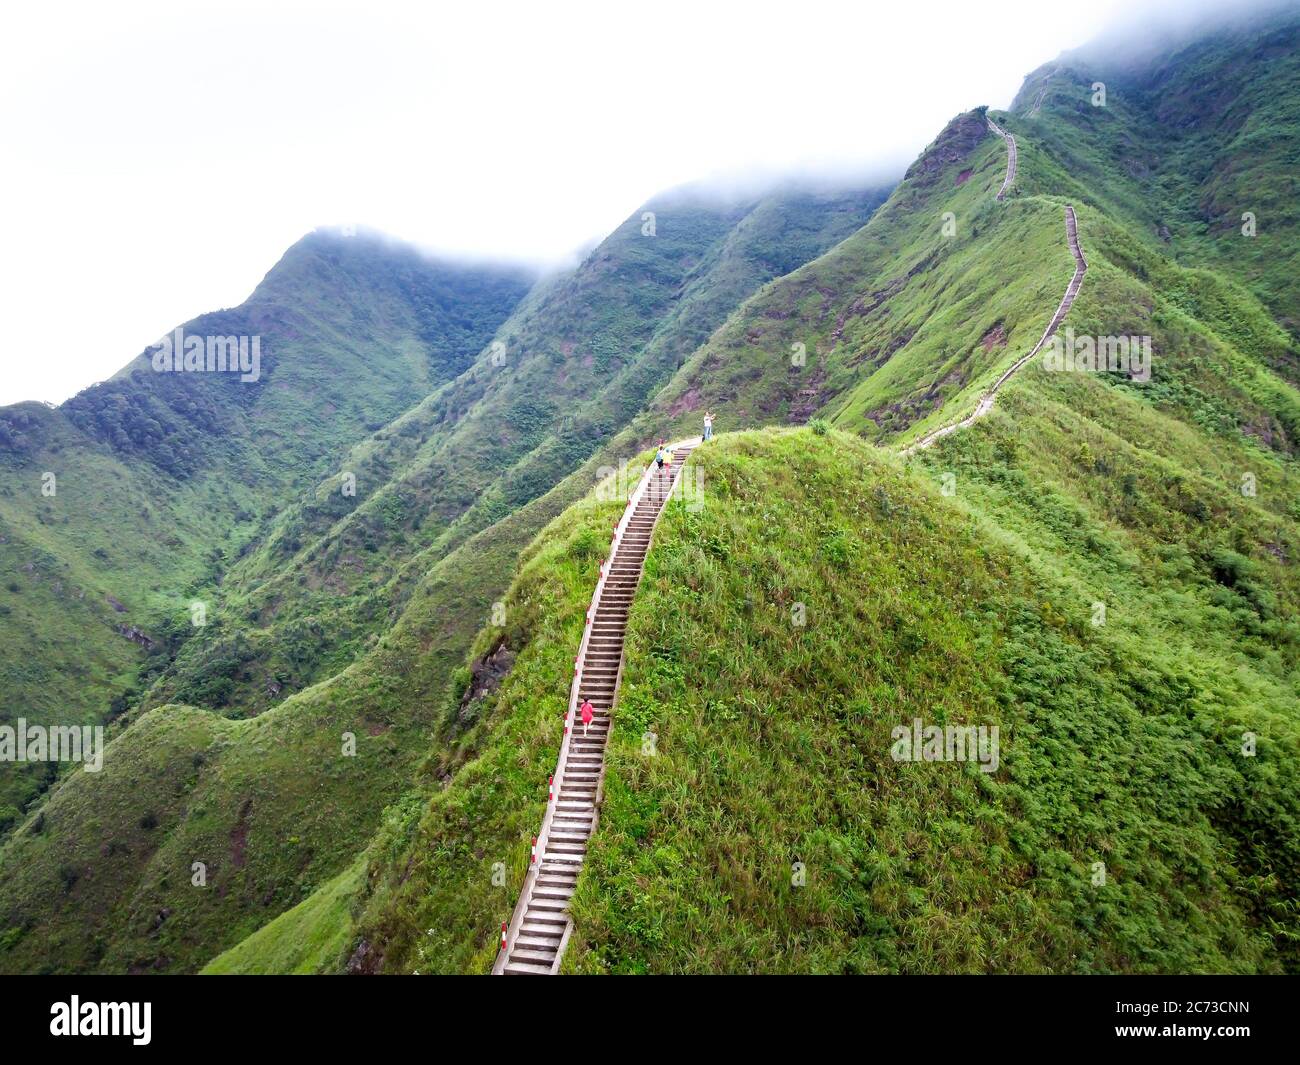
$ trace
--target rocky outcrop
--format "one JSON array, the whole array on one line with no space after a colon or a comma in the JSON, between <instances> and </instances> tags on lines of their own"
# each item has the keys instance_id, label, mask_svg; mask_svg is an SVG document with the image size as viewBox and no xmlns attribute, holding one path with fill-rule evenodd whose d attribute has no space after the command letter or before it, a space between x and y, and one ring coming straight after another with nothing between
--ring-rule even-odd
<instances>
[{"instance_id":1,"label":"rocky outcrop","mask_svg":"<svg viewBox=\"0 0 1300 1065\"><path fill-rule=\"evenodd\" d=\"M372 975L381 971L383 960L383 955L377 952L366 939L362 939L357 945L346 964L345 970L348 975Z\"/></svg>"},{"instance_id":2,"label":"rocky outcrop","mask_svg":"<svg viewBox=\"0 0 1300 1065\"><path fill-rule=\"evenodd\" d=\"M989 133L983 109L977 109L954 118L936 139L908 169L904 178L922 185L932 184L949 166L967 158Z\"/></svg>"},{"instance_id":3,"label":"rocky outcrop","mask_svg":"<svg viewBox=\"0 0 1300 1065\"><path fill-rule=\"evenodd\" d=\"M462 697L457 718L458 726L462 729L469 727L477 717L479 704L484 696L496 689L510 670L516 657L514 653L503 643L493 652L476 660L471 667L471 680Z\"/></svg>"},{"instance_id":4,"label":"rocky outcrop","mask_svg":"<svg viewBox=\"0 0 1300 1065\"><path fill-rule=\"evenodd\" d=\"M119 625L115 627L118 634L132 641L150 652L155 646L155 642L137 627L130 625Z\"/></svg>"}]
</instances>

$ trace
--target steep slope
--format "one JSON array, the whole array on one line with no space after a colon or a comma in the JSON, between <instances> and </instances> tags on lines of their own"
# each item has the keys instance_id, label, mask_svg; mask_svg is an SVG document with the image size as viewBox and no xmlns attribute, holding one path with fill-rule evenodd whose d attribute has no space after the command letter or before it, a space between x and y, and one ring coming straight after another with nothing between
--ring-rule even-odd
<instances>
[{"instance_id":1,"label":"steep slope","mask_svg":"<svg viewBox=\"0 0 1300 1065\"><path fill-rule=\"evenodd\" d=\"M547 805L547 783L562 739L575 651L580 641L598 565L609 542L610 529L626 506L615 477L607 480L552 521L521 556L517 575L503 599L502 625L486 625L475 639L469 659L475 666L460 673L442 711L436 788L410 794L391 808L369 851L364 906L349 963L350 971L488 972L495 956L501 923L508 919L529 867L529 843ZM630 465L639 472L651 456L645 452Z\"/></svg>"},{"instance_id":2,"label":"steep slope","mask_svg":"<svg viewBox=\"0 0 1300 1065\"><path fill-rule=\"evenodd\" d=\"M876 438L940 420L940 407L970 403L1013 360L1012 352L1032 346L1070 277L1073 265L1060 236L1061 205L1042 198L1026 201L1015 186L1004 204L994 199L1006 175L1007 153L1003 140L990 132L982 109L957 116L909 170L903 182L868 225L826 255L760 291L698 352L652 405L646 420L670 420L675 432L698 420L701 409L715 408L720 428L806 421L816 411L834 411L839 422Z\"/></svg>"},{"instance_id":3,"label":"steep slope","mask_svg":"<svg viewBox=\"0 0 1300 1065\"><path fill-rule=\"evenodd\" d=\"M1113 266L1144 284L1151 252L1163 266L1154 294L1293 385L1300 379L1295 324L1296 137L1300 122L1296 39L1300 21L1293 9L1246 25L1213 23L1189 40L1143 39L1138 54L1113 42L1081 50L1031 75L1009 115L997 120L1019 138L1019 174L1002 204L994 199L1005 174L1005 148L985 127L979 111L957 117L926 152L870 224L832 252L758 293L690 362L658 399L648 418L680 431L698 423L700 409L715 408L721 427L802 422L816 412L871 438L914 437L973 407L977 399L1040 335L1073 269L1057 220L1066 203L1078 208L1085 232L1093 219L1104 218L1116 234ZM1093 106L1094 83L1106 85L1105 106ZM1124 320L1118 314L1102 335L1120 335ZM1254 237L1243 234L1247 211L1255 218Z\"/></svg>"},{"instance_id":4,"label":"steep slope","mask_svg":"<svg viewBox=\"0 0 1300 1065\"><path fill-rule=\"evenodd\" d=\"M201 970L202 975L256 975L311 974L338 968L351 944L350 905L360 889L360 879L365 870L365 861L358 861L299 904L284 912L234 947L218 956Z\"/></svg>"},{"instance_id":5,"label":"steep slope","mask_svg":"<svg viewBox=\"0 0 1300 1065\"><path fill-rule=\"evenodd\" d=\"M575 971L1295 971L1300 638L1296 622L1300 422L1292 272L1214 228L1239 172L1267 194L1270 233L1291 232L1295 119L1292 96L1291 23L1272 22L1105 60L1115 111L1096 114L1076 93L1094 70L1033 77L1012 113L993 116L1018 141L1016 180L1006 185L1007 149L980 109L955 118L865 227L869 197L727 203L677 196L634 216L575 271L538 286L468 369L352 451L224 577L216 617L131 713L101 775L75 774L0 852L0 967L190 970L232 946L212 969L393 971L486 971L523 876L562 727L563 701L592 580L621 500L583 495L602 473L658 436L693 434L708 407L722 428L769 427L704 447L705 510L671 515L636 606L602 821L573 905L578 928L566 962ZM965 414L1040 338L1076 268L1062 222L1073 204L1089 274L1063 325L1069 336L1151 338L1143 373L1049 372L1037 356L1008 379L990 413L905 460L899 451ZM891 732L914 721L1000 728L1000 768L896 763ZM209 891L191 885L193 861L210 866ZM342 471L358 473L355 498L338 491Z\"/></svg>"},{"instance_id":6,"label":"steep slope","mask_svg":"<svg viewBox=\"0 0 1300 1065\"><path fill-rule=\"evenodd\" d=\"M253 719L235 720L198 708L166 705L140 715L110 743L100 773L73 772L53 789L39 811L0 847L0 966L6 971L191 971L236 944L340 874L372 839L387 805L416 781L434 787L446 753L439 744L429 756L430 725L443 720L448 674L463 660L464 648L489 611L464 601L463 589L487 584L511 565L537 518L526 510L493 527L493 537L475 537L424 575L400 620L362 657L337 676L306 689ZM552 518L568 500L558 494L531 505Z\"/></svg>"},{"instance_id":7,"label":"steep slope","mask_svg":"<svg viewBox=\"0 0 1300 1065\"><path fill-rule=\"evenodd\" d=\"M818 259L760 289L703 345L621 437L626 448L653 435L687 435L710 407L722 428L830 422L885 445L879 453L839 435L748 436L702 449L708 503L650 558L651 596L636 608L603 817L573 904L578 929L566 964L579 971L934 971L1295 971L1300 683L1297 346L1285 310L1294 275L1278 286L1192 241L1181 247L1136 224L1134 194L1152 218L1167 208L1161 184L1139 188L1114 164L1076 177L1071 143L1035 140L1035 129L1070 124L1050 91L1033 114L996 116L1018 142L1018 175L1000 202L1007 152L978 110L953 121L867 226ZM404 806L377 844L353 968L485 970L522 871L559 731L536 687L549 654L555 686L568 675L555 620L574 625L582 596L565 597L564 525L555 526L549 569L522 570L513 595L552 602L554 613L504 640L517 665L488 703L495 725L423 814ZM988 415L903 462L899 450L966 413L1042 336L1076 267L1062 219L1073 203L1089 274L1064 323L1065 336L1128 337L1151 359L1127 372L1049 372L1041 354L1008 379ZM913 720L998 724L1008 748L1003 772L893 764L889 730ZM1235 37L1209 31L1194 44L1201 84L1286 84L1293 52L1277 46L1272 22ZM1223 168L1241 144L1190 122L1163 130L1161 152L1216 152ZM1264 153L1252 178L1263 186L1291 180L1277 156ZM1146 89L1152 101L1178 93L1172 61ZM642 757L647 730L673 745L671 757ZM1261 96L1244 93L1238 120L1250 126ZM508 871L503 893L489 874L495 860ZM501 634L483 634L480 653L503 645ZM806 627L786 620L803 603ZM1290 202L1272 224L1290 226Z\"/></svg>"},{"instance_id":8,"label":"steep slope","mask_svg":"<svg viewBox=\"0 0 1300 1065\"><path fill-rule=\"evenodd\" d=\"M1029 140L1052 158L1051 174L1031 175L1028 191L1065 190L1120 222L1131 223L1133 235L1184 263L1211 268L1248 285L1293 336L1300 332L1300 292L1294 282L1300 270L1296 238L1300 172L1300 30L1293 5L1266 16L1222 12L1192 35L1128 34L1067 53L1029 76L1011 108Z\"/></svg>"},{"instance_id":9,"label":"steep slope","mask_svg":"<svg viewBox=\"0 0 1300 1065\"><path fill-rule=\"evenodd\" d=\"M614 529L608 556L599 566L599 577L586 616L587 622L577 655L566 714L566 732L549 785L550 802L533 844L535 856L510 922L503 925L501 949L492 973L503 975L551 975L558 971L572 926L566 910L598 821L606 745L613 707L617 703L627 621L656 523L668 505L684 502L692 487L683 474L698 440L670 443L668 459L648 465Z\"/></svg>"},{"instance_id":10,"label":"steep slope","mask_svg":"<svg viewBox=\"0 0 1300 1065\"><path fill-rule=\"evenodd\" d=\"M103 774L70 780L50 797L38 831L22 830L1 853L0 917L11 932L1 963L6 969L193 969L232 946L345 869L377 827L384 806L412 783L422 793L432 782L416 770L428 751L428 727L439 722L447 682L506 582L519 551L546 522L588 489L604 456L595 450L677 360L678 345L694 345L737 300L795 256L816 254L863 222L886 192L789 191L741 204L681 193L656 203L657 233L643 236L637 215L573 273L541 283L501 332L505 350L489 345L467 371L354 448L303 505L286 508L271 534L210 586L209 620L127 715ZM162 731L194 712L174 704L201 705L229 718L215 747L160 811L133 804L126 770L112 780L113 767L137 764L135 729ZM103 837L136 839L111 878L86 873ZM203 855L217 890L200 892L188 882L186 855ZM356 497L339 491L343 471L356 475ZM346 732L356 737L358 756L340 755ZM95 927L94 943L78 939L76 928Z\"/></svg>"},{"instance_id":11,"label":"steep slope","mask_svg":"<svg viewBox=\"0 0 1300 1065\"><path fill-rule=\"evenodd\" d=\"M86 390L56 409L26 403L0 410L0 575L0 671L5 691L4 720L99 722L134 702L141 665L147 679L192 632L191 602L213 603L212 586L256 534L350 445L462 370L524 294L532 277L517 268L444 263L377 237L316 233L291 248L244 305L184 323L186 337L258 337L259 364L247 382L228 372L157 373L146 351L110 380ZM10 826L45 778L37 769L9 767L0 786L0 825Z\"/></svg>"}]
</instances>

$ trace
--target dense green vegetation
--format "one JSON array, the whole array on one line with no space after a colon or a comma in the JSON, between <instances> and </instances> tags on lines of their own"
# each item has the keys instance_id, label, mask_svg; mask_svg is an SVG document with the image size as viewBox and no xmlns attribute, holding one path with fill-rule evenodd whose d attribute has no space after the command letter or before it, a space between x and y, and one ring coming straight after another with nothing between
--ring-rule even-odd
<instances>
[{"instance_id":1,"label":"dense green vegetation","mask_svg":"<svg viewBox=\"0 0 1300 1065\"><path fill-rule=\"evenodd\" d=\"M1158 38L1109 39L1064 55L1030 76L1011 108L1035 158L1024 187L1029 192L1047 188L1100 208L1142 240L1187 263L1216 270L1247 284L1293 336L1300 330L1300 252L1297 248L1297 203L1300 199L1300 28L1292 11L1238 22L1226 14L1221 23L1173 43ZM1097 82L1105 84L1104 106L1093 106ZM1253 235L1246 235L1247 212L1254 218Z\"/></svg>"},{"instance_id":2,"label":"dense green vegetation","mask_svg":"<svg viewBox=\"0 0 1300 1065\"><path fill-rule=\"evenodd\" d=\"M580 639L600 559L624 504L600 489L559 516L522 556L519 572L505 599L505 625L487 627L476 639L471 660L479 665L495 657L510 662L509 673L497 689L474 684L469 670L458 673L442 713L433 794L413 792L390 809L373 847L363 915L358 927L358 964L366 971L481 972L491 967L501 922L508 920L529 862L529 840L545 811L547 782L561 742L575 647ZM635 464L638 472L649 458L646 454Z\"/></svg>"},{"instance_id":3,"label":"dense green vegetation","mask_svg":"<svg viewBox=\"0 0 1300 1065\"><path fill-rule=\"evenodd\" d=\"M874 437L899 431L950 402L961 404L1010 360L1016 344L1032 343L1042 331L1041 308L1070 278L1071 262L1050 222L1060 209L1044 202L1008 210L992 201L1005 169L1005 148L986 129L983 111L973 111L953 120L868 225L827 254L759 292L698 352L656 400L648 418L670 419L675 428L695 427L704 407L717 410L719 429L806 421L813 412L841 406L843 423Z\"/></svg>"},{"instance_id":4,"label":"dense green vegetation","mask_svg":"<svg viewBox=\"0 0 1300 1065\"><path fill-rule=\"evenodd\" d=\"M249 712L274 702L267 685L285 692L330 675L354 656L360 644L399 613L417 577L467 539L543 494L611 442L676 366L741 300L795 255L814 256L860 225L885 195L882 189L839 193L786 191L752 202L731 202L689 189L646 204L657 218L654 236L643 234L642 211L633 215L570 274L552 278L528 298L469 370L353 450L339 467L356 476L356 497L344 496L338 474L323 481L306 501L287 510L263 544L229 569L221 587L226 612L237 619L234 630L213 628L185 649L171 675L149 695L151 704L172 699L198 701L217 682L226 701ZM492 594L504 589L509 570L501 574Z\"/></svg>"},{"instance_id":5,"label":"dense green vegetation","mask_svg":"<svg viewBox=\"0 0 1300 1065\"><path fill-rule=\"evenodd\" d=\"M954 506L923 478L847 436L806 432L728 436L695 454L709 490L703 511L670 510L658 532L633 614L601 822L575 901L577 930L565 967L580 972L1276 971L1293 956L1300 783L1288 767L1300 737L1293 689L1296 631L1281 651L1244 590L1233 593L1243 633L1224 632L1222 585L1189 566L1166 563L1157 588L1140 599L1131 587L1151 579L1089 526L1100 577L1083 589L1067 561L1051 572L996 535L980 498ZM890 758L891 730L914 720L1000 726L1001 765L990 775L967 763L900 764ZM1091 600L1098 596L1112 604L1104 627L1092 626ZM1273 606L1293 615L1298 592L1293 578ZM1148 613L1151 597L1178 604L1172 621ZM1247 729L1260 735L1254 759L1239 750ZM1023 518L1027 536L1042 522L1042 505ZM643 755L646 731L657 734L656 757ZM794 862L803 863L806 885L792 886ZM1105 862L1106 884L1094 885L1094 862Z\"/></svg>"},{"instance_id":6,"label":"dense green vegetation","mask_svg":"<svg viewBox=\"0 0 1300 1065\"><path fill-rule=\"evenodd\" d=\"M0 679L6 696L0 722L103 722L132 707L185 641L202 633L191 624L191 603L203 601L215 631L225 628L217 590L225 572L285 505L320 478L366 430L385 424L431 387L463 370L522 296L532 278L517 269L446 264L367 236L347 238L322 232L308 236L290 249L244 305L184 324L186 335L260 335L262 378L251 384L223 374L155 374L145 352L109 382L91 387L55 410L32 402L0 410L0 654ZM49 779L41 767L11 766L0 777L0 834L12 827ZM222 707L222 677L214 670L205 691L189 701Z\"/></svg>"},{"instance_id":7,"label":"dense green vegetation","mask_svg":"<svg viewBox=\"0 0 1300 1065\"><path fill-rule=\"evenodd\" d=\"M341 954L350 947L352 927L350 908L352 900L359 890L366 863L360 860L296 906L286 911L230 950L220 955L201 970L204 975L247 975L310 974L336 968L341 962Z\"/></svg>"},{"instance_id":8,"label":"dense green vegetation","mask_svg":"<svg viewBox=\"0 0 1300 1065\"><path fill-rule=\"evenodd\" d=\"M574 905L578 929L566 965L574 971L1274 971L1294 963L1297 781L1288 767L1297 743L1295 623L1267 628L1253 605L1249 584L1231 592L1241 629L1224 631L1225 581L1153 544L1164 561L1157 578L1091 525L1077 547L1103 574L1081 589L1073 556L1052 568L993 521L1009 512L958 474L959 496L944 500L930 471L825 430L728 436L695 454L708 493L702 513L671 508L659 530L632 620L601 823ZM507 648L515 665L450 747L468 761L427 801L395 805L374 848L366 908L356 934L369 970L486 971L526 867L528 841L545 808L544 782L559 745L568 671L611 505L591 500L566 512L533 546L507 601L508 626L479 635L476 661ZM1002 767L992 775L958 764L902 765L889 758L892 728L913 720L1000 726ZM1293 617L1299 588L1286 572L1273 610ZM1239 558L1237 579L1272 587L1264 565ZM1260 516L1243 504L1226 536L1243 540ZM1042 534L1041 506L1022 517L1021 535ZM1093 626L1095 596L1110 604L1105 626ZM1240 753L1245 731L1257 734L1254 757ZM645 732L657 734L656 757L643 755ZM792 863L803 862L806 884L792 886ZM495 861L509 872L503 887L491 881ZM1094 885L1094 862L1105 862L1107 883Z\"/></svg>"}]
</instances>

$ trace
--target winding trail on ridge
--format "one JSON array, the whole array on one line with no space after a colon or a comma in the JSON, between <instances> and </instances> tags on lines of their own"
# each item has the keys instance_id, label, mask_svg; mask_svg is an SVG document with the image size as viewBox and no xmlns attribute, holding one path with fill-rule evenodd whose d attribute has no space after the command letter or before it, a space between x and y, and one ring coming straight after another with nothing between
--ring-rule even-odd
<instances>
[{"instance_id":1,"label":"winding trail on ridge","mask_svg":"<svg viewBox=\"0 0 1300 1065\"><path fill-rule=\"evenodd\" d=\"M598 820L603 785L605 752L623 664L624 641L629 614L657 521L673 492L684 463L700 440L696 438L670 445L671 459L660 471L652 461L630 497L621 520L615 525L609 559L602 564L575 663L564 735L541 828L533 842L532 861L510 922L502 927L502 944L492 971L494 975L551 975L557 973L573 927L567 908ZM594 721L579 731L578 707L586 697L594 706Z\"/></svg>"},{"instance_id":2,"label":"winding trail on ridge","mask_svg":"<svg viewBox=\"0 0 1300 1065\"><path fill-rule=\"evenodd\" d=\"M900 451L906 457L928 447L941 438L968 426L992 410L997 393L1008 380L1037 354L1053 337L1077 296L1087 269L1087 264L1078 239L1077 219L1072 205L1065 205L1064 210L1067 243L1075 262L1074 273L1058 306L1041 337L1031 350L1012 364L980 398L974 411L968 417L935 430ZM989 128L1005 140L1008 152L1007 174L996 198L1001 201L1015 179L1017 154L1015 138L986 117Z\"/></svg>"}]
</instances>

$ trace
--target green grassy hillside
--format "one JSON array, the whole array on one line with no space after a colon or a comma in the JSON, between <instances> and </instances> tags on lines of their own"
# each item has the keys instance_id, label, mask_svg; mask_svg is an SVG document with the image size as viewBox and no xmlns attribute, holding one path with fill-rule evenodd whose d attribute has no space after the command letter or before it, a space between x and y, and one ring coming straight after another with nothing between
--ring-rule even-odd
<instances>
[{"instance_id":1,"label":"green grassy hillside","mask_svg":"<svg viewBox=\"0 0 1300 1065\"><path fill-rule=\"evenodd\" d=\"M243 975L310 974L327 971L341 964L341 954L350 947L352 927L350 912L351 902L360 889L365 863L360 860L302 902L280 915L234 947L220 955L201 970L203 975Z\"/></svg>"},{"instance_id":2,"label":"green grassy hillside","mask_svg":"<svg viewBox=\"0 0 1300 1065\"><path fill-rule=\"evenodd\" d=\"M1091 549L1101 573L1081 588L1070 565L1035 566L990 523L979 499L953 504L911 470L848 437L805 432L728 437L696 454L709 489L702 513L670 512L661 526L633 612L601 821L574 903L577 931L564 964L577 972L1277 971L1294 956L1300 781L1290 767L1300 739L1294 691L1295 644L1281 654L1243 617L1243 631L1224 633L1218 589L1190 568L1167 565L1156 596L1180 606L1172 625L1150 615L1134 589L1144 571L1104 540ZM1001 764L995 774L957 763L907 764L890 758L891 729L913 721L1000 726ZM1275 607L1293 616L1300 588L1289 574ZM1104 627L1091 625L1091 596L1113 604ZM1241 756L1241 733L1259 734L1256 757ZM656 757L643 756L644 732L657 733ZM792 885L794 862L803 863L806 884ZM1105 862L1106 884L1093 884L1095 862Z\"/></svg>"},{"instance_id":3,"label":"green grassy hillside","mask_svg":"<svg viewBox=\"0 0 1300 1065\"><path fill-rule=\"evenodd\" d=\"M6 696L1 721L104 722L134 703L183 642L198 631L191 625L191 602L204 601L214 626L223 624L215 590L223 574L280 511L341 458L346 448L463 369L521 298L532 277L517 269L443 263L379 238L316 233L295 244L243 305L185 323L186 335L259 335L262 346L261 378L247 384L223 374L155 374L146 352L113 377L53 409L33 402L0 409L0 677ZM32 768L10 766L0 778L0 832L12 826L49 778Z\"/></svg>"},{"instance_id":4,"label":"green grassy hillside","mask_svg":"<svg viewBox=\"0 0 1300 1065\"><path fill-rule=\"evenodd\" d=\"M219 595L228 624L212 627L185 649L175 669L148 697L149 705L179 699L255 713L305 684L336 672L399 613L419 575L466 540L543 494L609 444L683 359L746 296L777 271L820 253L863 223L887 190L831 193L791 190L737 203L691 189L651 202L621 225L576 270L538 286L468 371L354 449L339 466L356 476L356 496L344 496L339 474L325 479L307 500L288 509L268 538L225 574ZM642 233L646 210L656 214L655 234Z\"/></svg>"},{"instance_id":5,"label":"green grassy hillside","mask_svg":"<svg viewBox=\"0 0 1300 1065\"><path fill-rule=\"evenodd\" d=\"M355 452L359 467L374 469L375 494L352 512L323 485L315 503L289 515L282 535L231 577L230 586L245 582L254 589L253 602L275 599L276 614L249 611L249 619L274 620L260 635L272 649L299 635L286 604L327 595L331 613L314 631L343 632L342 611L352 618L377 617L404 601L414 578L472 533L479 543L515 543L515 536L538 531L556 501L571 502L587 490L601 466L615 466L647 441L644 431L622 428L650 394L737 303L765 280L835 244L863 223L888 190L839 191L790 187L752 201L732 202L691 188L648 203L590 255L572 276L557 278L537 290L501 330L506 362L496 367L490 349L466 378L443 390ZM494 572L484 568L464 574L460 593L482 609L464 618L465 644L507 585L515 558L498 550ZM520 407L562 390L573 398L552 423L528 421ZM575 473L544 498L548 507L510 511L579 463ZM514 462L474 493L456 488L501 461ZM210 660L195 656L180 665L206 678ZM392 568L371 574L363 562L370 555L385 559ZM276 560L287 544L298 552L292 569ZM646 209L657 217L654 236L642 232ZM521 362L518 373L503 373L515 357ZM378 581L387 581L375 594L363 591ZM512 532L500 537L503 513ZM581 355L584 350L607 353L607 358ZM259 583L260 574L281 574Z\"/></svg>"},{"instance_id":6,"label":"green grassy hillside","mask_svg":"<svg viewBox=\"0 0 1300 1065\"><path fill-rule=\"evenodd\" d=\"M413 791L386 813L384 825L370 849L367 881L357 926L353 966L363 971L486 972L491 967L502 921L508 920L528 866L530 837L540 823L547 799L546 784L561 742L574 654L581 636L599 562L624 504L600 487L557 517L521 556L519 570L504 599L504 626L486 626L477 637L469 660L479 668L493 660L509 668L499 687L476 682L470 670L460 672L441 711L435 787L428 792ZM642 454L633 467L638 476L650 456Z\"/></svg>"},{"instance_id":7,"label":"green grassy hillside","mask_svg":"<svg viewBox=\"0 0 1300 1065\"><path fill-rule=\"evenodd\" d=\"M478 704L460 710L460 694L470 682L464 654L486 623L493 635L493 588L543 527L585 496L595 474L592 463L552 491L474 537L423 573L399 621L342 673L294 695L253 719L233 720L212 711L168 705L143 713L115 737L100 774L74 773L53 790L41 809L0 848L0 965L7 971L193 971L317 891L343 891L336 881L397 811L419 809L464 757L457 736L477 718ZM123 850L111 875L95 874L106 841L140 839ZM210 747L171 737L175 723L219 737ZM184 780L155 793L136 788L143 773ZM190 865L198 859L208 866L208 889L200 891L190 883ZM306 917L339 912L335 900L316 900ZM259 953L250 947L239 964L257 967ZM345 732L355 737L355 756L344 755ZM257 941L273 947L279 938L273 933ZM507 608L508 624L519 623L514 608ZM322 928L321 942L335 934Z\"/></svg>"},{"instance_id":8,"label":"green grassy hillside","mask_svg":"<svg viewBox=\"0 0 1300 1065\"><path fill-rule=\"evenodd\" d=\"M843 408L843 422L874 437L899 431L938 411L946 401L961 402L995 377L1018 344L1032 343L1041 332L1043 303L1058 300L1073 267L1058 227L1049 225L1061 208L1048 202L1009 206L992 202L1004 175L1006 154L1002 141L987 130L982 110L960 115L943 131L868 225L819 259L757 292L695 355L654 402L644 421L671 423L676 430L697 426L703 409L713 408L720 429L799 422L826 408Z\"/></svg>"},{"instance_id":9,"label":"green grassy hillside","mask_svg":"<svg viewBox=\"0 0 1300 1065\"><path fill-rule=\"evenodd\" d=\"M1266 654L1269 632L1217 636L1218 661L1199 652L1222 626L1220 586L1166 562L1161 595L1181 612L1167 629L1131 600L1135 566L1111 566L1108 582L1080 590L1068 568L1045 569L965 498L944 499L926 471L842 434L803 432L729 434L691 459L703 472L707 500L700 514L671 509L660 527L633 613L601 822L575 901L577 929L565 966L574 971L1279 971L1291 956L1300 782L1288 767L1300 736L1293 688L1295 653ZM591 567L619 505L590 500L567 511L532 547L506 602L510 625L480 634L475 654L514 656L501 688L484 695L458 748L466 761L428 801L395 805L374 847L354 957L366 971L487 971L526 868L529 839L545 808L545 782L560 742L569 671L591 585ZM890 759L891 729L919 717L928 723L1000 726L1001 768L991 775L960 764L904 765ZM1091 625L1093 593L1114 604L1105 626ZM1290 578L1275 607L1293 614L1298 590ZM1240 754L1243 731L1258 733L1256 755ZM1094 862L1106 863L1107 884L1094 886ZM806 884L792 886L793 862L803 862ZM654 758L643 755L645 732L657 735Z\"/></svg>"},{"instance_id":10,"label":"green grassy hillside","mask_svg":"<svg viewBox=\"0 0 1300 1065\"><path fill-rule=\"evenodd\" d=\"M705 509L670 512L660 526L633 614L600 825L578 887L570 972L1275 972L1300 970L1295 902L1300 885L1300 577L1300 364L1293 271L1296 17L1164 44L1080 50L1033 74L1002 124L1019 138L1020 174L1004 203L995 200L1007 159L981 108L955 117L891 193L788 190L738 201L683 189L636 212L574 270L542 280L493 331L488 311L454 323L456 301L429 278L313 244L277 272L348 359L382 349L372 388L394 409L379 423L307 360L272 366L265 408L123 376L57 413L29 404L0 418L18 476L0 494L0 560L9 566L10 674L30 705L52 707L88 688L119 715L104 772L28 781L49 796L0 849L0 968L10 970L486 972L516 898L558 747L574 649L617 503L590 491L622 459L638 470L653 438L694 434L709 407L724 435L691 458L704 475ZM1062 218L1074 204L1089 271L1065 324L1077 335L1150 337L1151 376L1049 372L1038 358L1008 381L989 415L905 460L901 448L960 415L1040 337L1073 271ZM999 728L999 768L894 760L892 730L914 721ZM200 631L159 622L151 665L115 628L196 596L209 601L212 621ZM117 535L64 502L19 492L67 450L76 491L95 492ZM254 427L271 442L225 492L208 468L214 439ZM295 334L304 309L276 296L256 318ZM1257 196L1259 233L1241 235L1237 200ZM1105 108L1087 99L1094 80L1107 81ZM55 626L59 610L93 636ZM435 359L431 337L456 340Z\"/></svg>"},{"instance_id":11,"label":"green grassy hillside","mask_svg":"<svg viewBox=\"0 0 1300 1065\"><path fill-rule=\"evenodd\" d=\"M506 583L519 551L546 522L589 489L599 464L612 461L611 433L654 381L656 359L670 372L678 345L692 346L738 298L795 256L818 253L860 224L885 193L826 193L795 190L741 205L681 194L657 203L657 234L643 237L638 216L593 253L577 273L541 284L504 328L506 362L496 366L490 346L467 371L339 459L339 467L356 475L357 494L345 497L336 474L280 516L270 534L209 584L209 624L188 640L121 721L121 750L132 750L134 729L177 704L196 704L238 724L194 794L178 795L134 872L60 893L55 848L72 867L89 860L95 844L150 813L130 805L128 793L100 805L114 811L114 826L87 823L90 798L76 805L56 791L47 806L48 853L23 834L0 854L0 869L23 867L0 894L0 913L13 934L2 964L11 969L194 969L342 873L374 832L384 808L406 788L429 786L417 772L452 674ZM223 853L233 838L299 841L271 861L215 864L222 889L206 895L168 874L185 853ZM375 752L354 762L329 753L349 729ZM606 356L568 358L564 389L555 379L556 357L577 342ZM80 923L95 927L101 944L89 954L69 932ZM566 387L583 422L552 421ZM161 932L135 916L164 910L174 917ZM89 778L66 785L87 795L113 786ZM539 420L527 414L540 403L552 412ZM338 912L327 902L308 914Z\"/></svg>"},{"instance_id":12,"label":"green grassy hillside","mask_svg":"<svg viewBox=\"0 0 1300 1065\"><path fill-rule=\"evenodd\" d=\"M1248 285L1293 336L1300 332L1300 256L1296 239L1300 185L1300 29L1293 9L1258 20L1223 12L1214 25L1169 44L1158 35L1101 42L1065 55L1030 75L1011 109L1028 142L1054 158L1051 175L1030 173L1025 189L1064 191L1078 201L1104 208L1107 214L1131 227L1134 236L1184 262L1213 269ZM1092 86L1105 85L1104 104ZM1248 212L1254 220L1252 235L1246 234Z\"/></svg>"}]
</instances>

